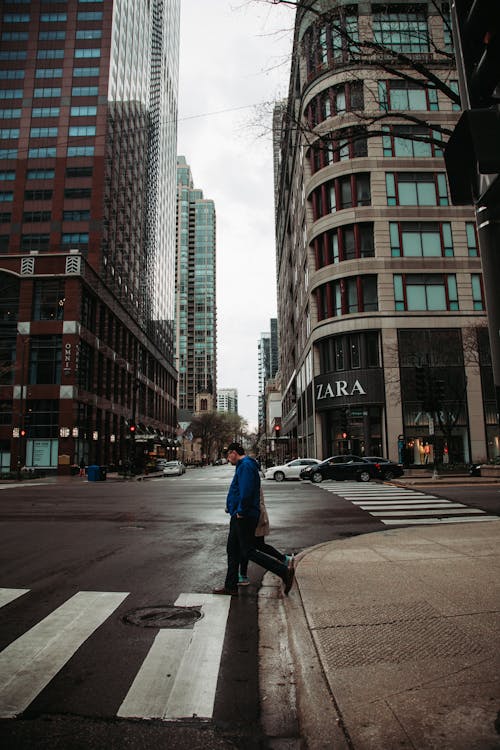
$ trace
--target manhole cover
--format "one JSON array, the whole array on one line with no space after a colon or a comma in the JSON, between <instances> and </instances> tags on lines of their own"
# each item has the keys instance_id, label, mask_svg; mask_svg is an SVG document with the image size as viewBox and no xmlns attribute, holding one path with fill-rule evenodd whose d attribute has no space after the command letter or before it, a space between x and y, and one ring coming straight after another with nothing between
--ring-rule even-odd
<instances>
[{"instance_id":1,"label":"manhole cover","mask_svg":"<svg viewBox=\"0 0 500 750\"><path fill-rule=\"evenodd\" d=\"M199 607L179 607L164 605L155 606L140 608L131 611L125 614L122 619L125 623L144 627L167 628L183 629L181 628L192 628L195 622L203 617Z\"/></svg>"}]
</instances>

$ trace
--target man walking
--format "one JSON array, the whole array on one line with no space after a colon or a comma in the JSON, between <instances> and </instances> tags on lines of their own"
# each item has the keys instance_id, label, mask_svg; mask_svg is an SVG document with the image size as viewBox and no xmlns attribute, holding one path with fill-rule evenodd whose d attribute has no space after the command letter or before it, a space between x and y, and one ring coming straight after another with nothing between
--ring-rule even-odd
<instances>
[{"instance_id":1,"label":"man walking","mask_svg":"<svg viewBox=\"0 0 500 750\"><path fill-rule=\"evenodd\" d=\"M292 586L294 578L293 563L288 566L282 562L255 548L255 530L259 519L260 509L260 476L256 462L245 454L243 447L238 443L231 443L227 450L227 460L236 467L226 500L227 510L231 517L227 545L227 554L228 566L224 586L213 590L213 594L238 595L238 576L240 560L247 558L279 576L284 584L284 593L288 594Z\"/></svg>"}]
</instances>

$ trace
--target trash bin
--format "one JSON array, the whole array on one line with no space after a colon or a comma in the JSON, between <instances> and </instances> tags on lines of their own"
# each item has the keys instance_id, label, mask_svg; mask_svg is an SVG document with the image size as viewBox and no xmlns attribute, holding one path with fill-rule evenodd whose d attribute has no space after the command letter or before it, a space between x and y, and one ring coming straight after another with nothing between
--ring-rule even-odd
<instances>
[{"instance_id":1,"label":"trash bin","mask_svg":"<svg viewBox=\"0 0 500 750\"><path fill-rule=\"evenodd\" d=\"M105 481L107 477L107 466L102 466L102 464L99 468L99 480L101 481Z\"/></svg>"},{"instance_id":2,"label":"trash bin","mask_svg":"<svg viewBox=\"0 0 500 750\"><path fill-rule=\"evenodd\" d=\"M89 465L87 468L87 473L88 481L100 481L100 467L97 465Z\"/></svg>"}]
</instances>

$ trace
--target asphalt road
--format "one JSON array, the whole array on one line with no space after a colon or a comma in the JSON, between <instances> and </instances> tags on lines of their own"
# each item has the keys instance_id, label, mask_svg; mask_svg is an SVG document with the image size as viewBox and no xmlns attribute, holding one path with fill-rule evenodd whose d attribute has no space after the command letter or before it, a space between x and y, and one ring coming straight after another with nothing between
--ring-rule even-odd
<instances>
[{"instance_id":1,"label":"asphalt road","mask_svg":"<svg viewBox=\"0 0 500 750\"><path fill-rule=\"evenodd\" d=\"M61 750L167 747L192 750L236 747L251 750L266 746L259 723L256 595L263 571L250 565L251 585L230 602L229 612L220 612L220 597L209 596L213 586L223 584L225 572L225 547L228 519L224 512L225 495L234 469L226 466L189 470L185 476L125 482L89 482L77 478L51 484L28 483L0 488L0 593L6 600L0 611L0 710L0 741L7 750L34 748ZM282 551L295 552L330 539L383 529L385 523L345 496L348 483L264 483L272 530L268 540ZM187 593L205 618L193 627L214 644L214 664L186 658L178 646L180 665L168 665L180 683L176 719L170 696L163 719L153 712L149 719L140 707L132 717L125 712L135 681L149 663L158 663L159 635L171 636L157 618L171 612L180 595ZM441 496L491 512L500 511L499 487L439 488ZM54 643L38 664L29 649L39 649L40 623L44 623L43 645ZM63 625L63 615L79 625L68 630L82 633L70 649ZM1 688L15 672L19 686ZM177 653L169 640L162 657ZM191 706L201 706L201 713L191 714ZM157 697L158 689L154 682L150 692ZM204 635L203 623L213 623ZM175 638L185 636L175 627ZM90 601L87 592L97 592Z\"/></svg>"}]
</instances>

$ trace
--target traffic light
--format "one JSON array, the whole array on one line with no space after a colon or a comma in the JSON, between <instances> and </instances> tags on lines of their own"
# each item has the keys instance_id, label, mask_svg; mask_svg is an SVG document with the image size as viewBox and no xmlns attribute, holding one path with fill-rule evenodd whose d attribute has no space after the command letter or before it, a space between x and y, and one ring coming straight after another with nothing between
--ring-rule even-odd
<instances>
[{"instance_id":1,"label":"traffic light","mask_svg":"<svg viewBox=\"0 0 500 750\"><path fill-rule=\"evenodd\" d=\"M340 413L340 428L344 438L347 437L348 427L348 412L346 408L343 408Z\"/></svg>"},{"instance_id":2,"label":"traffic light","mask_svg":"<svg viewBox=\"0 0 500 750\"><path fill-rule=\"evenodd\" d=\"M21 427L19 432L20 436L21 437L25 437L27 434L27 430L23 427Z\"/></svg>"},{"instance_id":3,"label":"traffic light","mask_svg":"<svg viewBox=\"0 0 500 750\"><path fill-rule=\"evenodd\" d=\"M275 438L279 438L280 436L281 425L275 425L274 428L274 434Z\"/></svg>"},{"instance_id":4,"label":"traffic light","mask_svg":"<svg viewBox=\"0 0 500 750\"><path fill-rule=\"evenodd\" d=\"M500 81L500 3L489 0L455 0L455 33L457 40L459 62L461 63L468 95L469 105L472 108L493 106L500 101L500 92L498 88Z\"/></svg>"},{"instance_id":5,"label":"traffic light","mask_svg":"<svg viewBox=\"0 0 500 750\"><path fill-rule=\"evenodd\" d=\"M445 161L449 180L452 202L457 206L483 201L486 194L500 173L500 119L498 108L500 101L500 2L488 0L454 0L452 11L453 28L462 103L464 111L445 148Z\"/></svg>"},{"instance_id":6,"label":"traffic light","mask_svg":"<svg viewBox=\"0 0 500 750\"><path fill-rule=\"evenodd\" d=\"M132 437L135 435L136 431L136 427L135 423L130 423L128 427L128 431L131 437Z\"/></svg>"}]
</instances>

